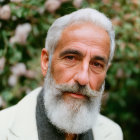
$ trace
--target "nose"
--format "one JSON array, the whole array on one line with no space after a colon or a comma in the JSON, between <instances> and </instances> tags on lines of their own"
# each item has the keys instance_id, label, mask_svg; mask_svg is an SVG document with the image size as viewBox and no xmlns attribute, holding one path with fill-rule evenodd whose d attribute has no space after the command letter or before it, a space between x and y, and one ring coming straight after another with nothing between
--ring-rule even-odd
<instances>
[{"instance_id":1,"label":"nose","mask_svg":"<svg viewBox=\"0 0 140 140\"><path fill-rule=\"evenodd\" d=\"M78 70L74 77L74 81L80 84L81 85L87 85L89 82L89 76L88 69L88 65L83 65L80 70L79 68Z\"/></svg>"}]
</instances>

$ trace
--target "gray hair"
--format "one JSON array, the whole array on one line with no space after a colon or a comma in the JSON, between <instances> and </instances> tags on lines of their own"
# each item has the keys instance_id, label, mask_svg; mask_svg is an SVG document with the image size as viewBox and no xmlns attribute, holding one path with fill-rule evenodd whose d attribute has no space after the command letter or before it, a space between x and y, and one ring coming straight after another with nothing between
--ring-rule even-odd
<instances>
[{"instance_id":1,"label":"gray hair","mask_svg":"<svg viewBox=\"0 0 140 140\"><path fill-rule=\"evenodd\" d=\"M88 8L84 8L86 9L81 9L72 13L68 15L66 15L57 19L52 25L48 31L47 37L46 39L45 48L47 49L50 56L51 57L55 49L63 31L65 28L74 23L85 22L90 22L105 29L107 32L110 38L110 50L109 63L110 63L114 55L115 45L115 34L113 29L112 24L109 18L108 18L102 13L94 9Z\"/></svg>"}]
</instances>

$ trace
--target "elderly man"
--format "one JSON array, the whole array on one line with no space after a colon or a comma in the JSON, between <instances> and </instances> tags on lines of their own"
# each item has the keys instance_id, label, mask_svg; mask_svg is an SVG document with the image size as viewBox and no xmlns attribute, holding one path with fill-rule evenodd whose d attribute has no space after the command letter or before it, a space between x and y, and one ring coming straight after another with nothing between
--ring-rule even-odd
<instances>
[{"instance_id":1,"label":"elderly man","mask_svg":"<svg viewBox=\"0 0 140 140\"><path fill-rule=\"evenodd\" d=\"M113 56L115 47L114 40L114 32L110 20L103 14L93 9L88 8L86 9L82 9L60 18L55 21L49 29L46 41L46 45L41 54L41 66L43 75L45 79L43 88L37 88L16 105L8 109L1 111L0 116L0 140L72 140L122 140L122 132L120 127L115 123L99 113L100 109L102 95L104 90L105 81L106 74Z\"/></svg>"}]
</instances>

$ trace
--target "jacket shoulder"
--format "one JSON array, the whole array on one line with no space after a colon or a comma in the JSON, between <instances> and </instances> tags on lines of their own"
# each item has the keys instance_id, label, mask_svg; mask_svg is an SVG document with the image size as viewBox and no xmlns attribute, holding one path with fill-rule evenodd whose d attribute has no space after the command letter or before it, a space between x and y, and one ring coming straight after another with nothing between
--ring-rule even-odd
<instances>
[{"instance_id":1,"label":"jacket shoulder","mask_svg":"<svg viewBox=\"0 0 140 140\"><path fill-rule=\"evenodd\" d=\"M97 120L96 126L93 128L93 132L94 134L95 140L123 140L123 135L121 127L119 125L108 118L102 115L99 115L98 119Z\"/></svg>"},{"instance_id":2,"label":"jacket shoulder","mask_svg":"<svg viewBox=\"0 0 140 140\"><path fill-rule=\"evenodd\" d=\"M14 106L8 108L1 111L0 112L0 140L4 140L8 139L6 138L8 134L9 131L11 131L11 126L13 126L13 124L17 122L18 119L23 119L24 122L25 117L24 114L21 112L26 112L27 108L28 109L32 110L32 106L35 108L36 107L32 105L34 101L35 102L36 102L36 98L38 94L41 90L41 88L38 88L36 89L23 98L19 103ZM24 116L24 119L22 117Z\"/></svg>"}]
</instances>

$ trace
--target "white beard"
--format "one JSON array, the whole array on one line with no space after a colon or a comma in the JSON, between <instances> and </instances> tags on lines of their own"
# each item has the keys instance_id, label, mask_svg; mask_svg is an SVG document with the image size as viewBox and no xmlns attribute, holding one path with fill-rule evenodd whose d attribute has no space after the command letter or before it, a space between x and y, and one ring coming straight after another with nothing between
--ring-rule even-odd
<instances>
[{"instance_id":1,"label":"white beard","mask_svg":"<svg viewBox=\"0 0 140 140\"><path fill-rule=\"evenodd\" d=\"M44 102L46 114L52 124L64 132L69 133L75 134L79 134L87 131L93 127L94 126L97 119L98 113L99 115L101 100L102 94L104 90L104 83L102 86L99 92L95 91L92 91L92 92L97 94L98 92L98 96L88 98L90 99L86 101L85 101L78 99L70 98L70 99L69 103L65 102L63 98L62 97L62 93L57 87L62 86L62 88L65 88L65 85L56 85L51 75L50 68L49 68L45 79L44 90Z\"/></svg>"}]
</instances>

